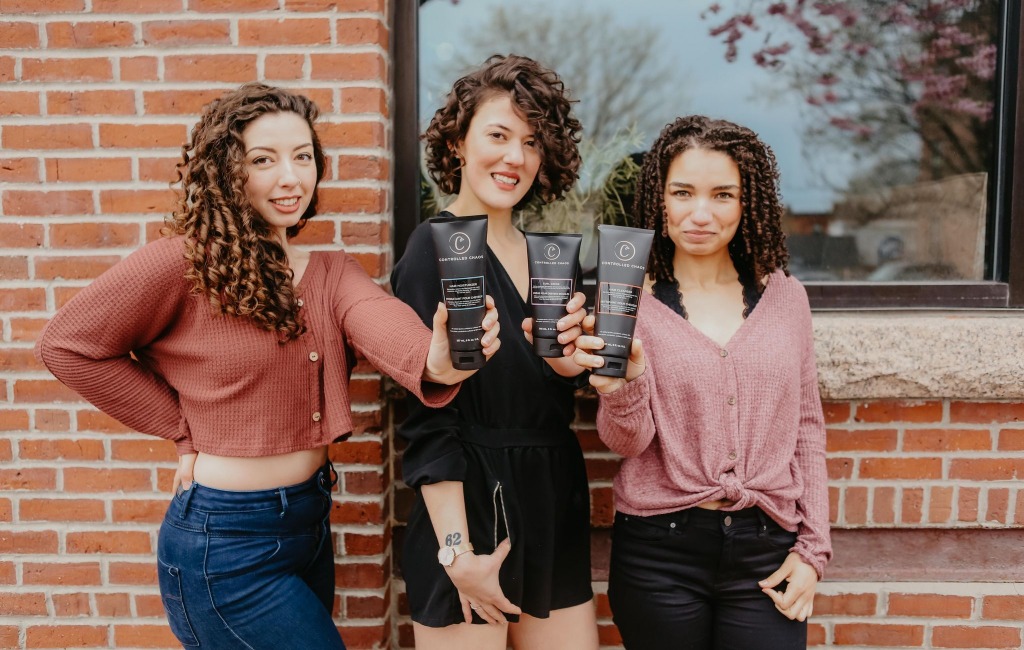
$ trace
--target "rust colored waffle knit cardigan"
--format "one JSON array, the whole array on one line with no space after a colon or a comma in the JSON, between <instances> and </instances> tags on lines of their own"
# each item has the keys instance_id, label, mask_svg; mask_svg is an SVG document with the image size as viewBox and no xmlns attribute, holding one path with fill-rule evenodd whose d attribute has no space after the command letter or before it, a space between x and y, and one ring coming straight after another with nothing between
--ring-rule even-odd
<instances>
[{"instance_id":1,"label":"rust colored waffle knit cardigan","mask_svg":"<svg viewBox=\"0 0 1024 650\"><path fill-rule=\"evenodd\" d=\"M422 381L431 334L413 310L375 285L355 260L342 252L314 252L296 288L308 332L282 345L277 334L263 329L245 318L213 314L206 298L190 294L181 236L153 241L107 271L60 309L42 333L35 354L57 378L106 413L134 430L174 441L180 454L196 451L227 456L255 457L315 448L346 437L353 429L348 382L357 352L431 406L445 406L459 389Z\"/></svg>"}]
</instances>

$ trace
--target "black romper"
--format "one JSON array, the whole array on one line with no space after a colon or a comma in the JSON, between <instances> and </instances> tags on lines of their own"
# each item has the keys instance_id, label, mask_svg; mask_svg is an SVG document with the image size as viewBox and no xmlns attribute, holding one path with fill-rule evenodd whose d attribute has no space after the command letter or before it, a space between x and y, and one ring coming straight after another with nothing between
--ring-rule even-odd
<instances>
[{"instance_id":1,"label":"black romper","mask_svg":"<svg viewBox=\"0 0 1024 650\"><path fill-rule=\"evenodd\" d=\"M589 491L582 451L570 425L574 417L574 393L581 380L562 378L534 354L520 327L529 310L504 268L488 248L485 289L493 298L499 313L501 348L483 368L463 383L457 398L442 409L427 408L410 396L408 417L397 433L409 442L402 461L403 480L418 491L404 541L401 566L413 621L433 628L465 622L457 591L437 559L438 543L418 486L444 481L463 481L470 540L478 554L489 554L508 535L513 545L498 575L504 594L530 616L546 618L550 611L579 605L591 600ZM412 307L429 327L442 296L429 225L423 223L412 233L403 257L395 267L391 280L394 294ZM473 623L485 622L473 613ZM516 615L505 615L511 621L519 620Z\"/></svg>"}]
</instances>

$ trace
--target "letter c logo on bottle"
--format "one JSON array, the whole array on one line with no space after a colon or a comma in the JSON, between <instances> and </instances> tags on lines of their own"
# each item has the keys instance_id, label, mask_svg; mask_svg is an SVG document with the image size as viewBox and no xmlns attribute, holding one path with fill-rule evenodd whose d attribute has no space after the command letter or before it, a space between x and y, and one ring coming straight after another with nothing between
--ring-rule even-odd
<instances>
[{"instance_id":1,"label":"letter c logo on bottle","mask_svg":"<svg viewBox=\"0 0 1024 650\"><path fill-rule=\"evenodd\" d=\"M621 241L616 244L615 251L616 256L623 262L630 261L635 256L636 250L633 244L627 241Z\"/></svg>"},{"instance_id":2,"label":"letter c logo on bottle","mask_svg":"<svg viewBox=\"0 0 1024 650\"><path fill-rule=\"evenodd\" d=\"M556 243L550 243L545 246L544 252L546 259L551 260L559 259L560 254L560 249Z\"/></svg>"},{"instance_id":3,"label":"letter c logo on bottle","mask_svg":"<svg viewBox=\"0 0 1024 650\"><path fill-rule=\"evenodd\" d=\"M471 245L471 241L468 235L461 231L455 233L450 237L449 242L450 247L453 252L460 255L466 254L470 249Z\"/></svg>"}]
</instances>

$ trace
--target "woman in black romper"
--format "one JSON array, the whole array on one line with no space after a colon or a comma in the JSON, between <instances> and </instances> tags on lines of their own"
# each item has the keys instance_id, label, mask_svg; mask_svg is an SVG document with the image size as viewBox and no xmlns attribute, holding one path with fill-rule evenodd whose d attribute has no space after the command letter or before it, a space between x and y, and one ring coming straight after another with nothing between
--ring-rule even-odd
<instances>
[{"instance_id":1,"label":"woman in black romper","mask_svg":"<svg viewBox=\"0 0 1024 650\"><path fill-rule=\"evenodd\" d=\"M455 83L445 106L436 113L426 133L428 170L443 192L457 196L443 215L461 217L484 214L488 216L486 292L494 298L505 333L499 353L463 386L459 396L445 409L428 408L411 398L409 416L398 433L409 442L402 461L404 481L418 491L402 552L402 565L418 648L521 648L596 649L598 645L590 576L589 493L582 452L570 425L574 417L574 394L583 370L568 357L545 361L534 354L530 340L515 330L531 331L527 302L528 271L525 236L512 225L512 210L535 196L546 202L559 198L575 182L580 161L576 146L580 124L570 114L570 103L556 74L526 57L495 57ZM440 281L429 228L424 223L414 231L392 277L393 292L429 322L441 300ZM583 295L576 293L560 326L568 340L574 339L582 315Z\"/></svg>"}]
</instances>

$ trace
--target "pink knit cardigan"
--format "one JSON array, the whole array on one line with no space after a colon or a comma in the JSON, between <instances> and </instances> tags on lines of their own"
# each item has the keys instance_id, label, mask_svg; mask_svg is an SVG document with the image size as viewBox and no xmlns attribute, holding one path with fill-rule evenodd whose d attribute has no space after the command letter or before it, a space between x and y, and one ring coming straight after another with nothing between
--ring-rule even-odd
<instances>
[{"instance_id":1,"label":"pink knit cardigan","mask_svg":"<svg viewBox=\"0 0 1024 650\"><path fill-rule=\"evenodd\" d=\"M597 423L599 435L609 448L626 458L613 484L617 509L627 514L646 516L681 510L709 500L727 499L736 502L728 511L757 506L783 527L799 534L793 549L821 576L831 556L824 425L818 388L810 312L806 292L796 279L775 271L755 309L723 348L651 295L642 298L635 335L642 340L647 360L645 373L618 391L601 397Z\"/></svg>"}]
</instances>

